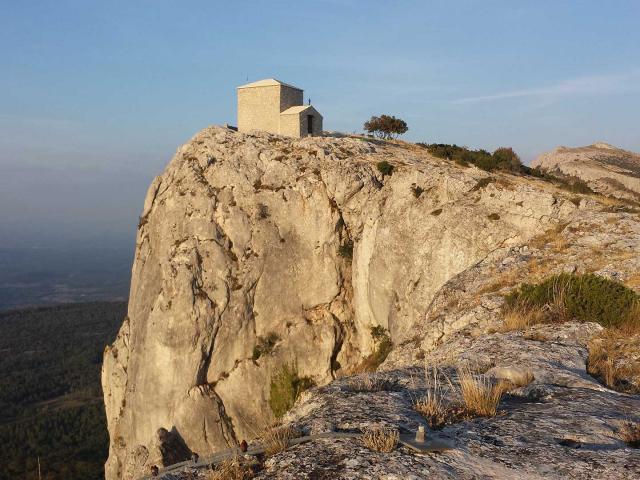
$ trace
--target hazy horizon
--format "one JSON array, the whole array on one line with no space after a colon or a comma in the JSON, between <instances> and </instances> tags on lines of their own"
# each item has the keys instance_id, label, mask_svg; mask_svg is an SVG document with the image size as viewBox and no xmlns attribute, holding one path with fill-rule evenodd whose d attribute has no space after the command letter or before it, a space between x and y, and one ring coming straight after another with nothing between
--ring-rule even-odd
<instances>
[{"instance_id":1,"label":"hazy horizon","mask_svg":"<svg viewBox=\"0 0 640 480\"><path fill-rule=\"evenodd\" d=\"M640 151L637 127L640 108L640 3L634 1L562 3L550 1L510 2L401 2L326 0L310 5L280 1L237 5L226 2L115 2L92 4L78 1L6 3L1 19L0 93L0 249L84 245L121 248L130 256L139 214L149 181L161 172L178 147L204 126L235 121L235 86L269 76L300 86L324 115L326 130L360 131L363 122L373 114L390 113L405 119L409 126L407 140L450 143L489 149L510 145L529 163L538 154L560 145L580 146L601 140L629 150Z\"/></svg>"}]
</instances>

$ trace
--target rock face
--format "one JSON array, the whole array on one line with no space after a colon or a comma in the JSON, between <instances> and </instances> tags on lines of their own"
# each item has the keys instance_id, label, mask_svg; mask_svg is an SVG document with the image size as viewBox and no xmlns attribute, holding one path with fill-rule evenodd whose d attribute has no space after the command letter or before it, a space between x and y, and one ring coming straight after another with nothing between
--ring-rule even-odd
<instances>
[{"instance_id":1,"label":"rock face","mask_svg":"<svg viewBox=\"0 0 640 480\"><path fill-rule=\"evenodd\" d=\"M105 350L103 384L108 425L111 440L106 472L107 480L136 478L154 465L167 464L164 437L180 443L184 452L209 453L251 438L274 417L268 404L272 374L286 363L321 386L355 369L375 348L371 327L385 328L396 347L383 368L404 368L415 364L457 332L486 329L494 320L501 301L485 284L514 265L529 265L525 244L548 229L596 215L602 206L587 198L580 202L540 180L484 172L433 158L418 146L399 143L379 143L358 138L322 138L288 139L264 133L244 134L213 127L203 130L177 152L163 174L153 181L146 198L138 232L128 315L114 344ZM637 248L636 221L617 238L621 249ZM375 165L384 160L395 166L392 175L382 176ZM255 349L270 337L270 348ZM553 263L553 268L566 268L567 261Z\"/></svg>"},{"instance_id":2,"label":"rock face","mask_svg":"<svg viewBox=\"0 0 640 480\"><path fill-rule=\"evenodd\" d=\"M558 172L565 175L575 176L585 181L594 191L627 200L640 201L640 154L623 150L605 143L597 143L589 146L575 148L559 147L552 151L541 155L532 162L532 166L551 172Z\"/></svg>"}]
</instances>

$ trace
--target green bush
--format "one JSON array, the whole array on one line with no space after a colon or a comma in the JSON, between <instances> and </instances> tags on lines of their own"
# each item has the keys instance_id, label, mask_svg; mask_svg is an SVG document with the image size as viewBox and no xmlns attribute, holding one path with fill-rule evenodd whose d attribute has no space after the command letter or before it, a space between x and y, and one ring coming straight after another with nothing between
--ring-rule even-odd
<instances>
[{"instance_id":1,"label":"green bush","mask_svg":"<svg viewBox=\"0 0 640 480\"><path fill-rule=\"evenodd\" d=\"M519 156L515 152L512 148L508 147L500 147L494 151L492 157L498 169L503 170L518 172L522 171L522 163Z\"/></svg>"},{"instance_id":2,"label":"green bush","mask_svg":"<svg viewBox=\"0 0 640 480\"><path fill-rule=\"evenodd\" d=\"M433 144L419 143L419 145L427 149L433 156L454 161L459 164L464 166L473 164L482 169L488 171L500 170L509 171L516 173L526 173L528 167L523 166L518 155L509 147L503 147L499 148L492 154L483 149L475 150L471 150L466 147L461 147L457 145L443 144Z\"/></svg>"},{"instance_id":3,"label":"green bush","mask_svg":"<svg viewBox=\"0 0 640 480\"><path fill-rule=\"evenodd\" d=\"M386 161L382 161L377 163L377 168L380 173L385 176L390 175L391 175L394 169L393 165Z\"/></svg>"},{"instance_id":4,"label":"green bush","mask_svg":"<svg viewBox=\"0 0 640 480\"><path fill-rule=\"evenodd\" d=\"M633 317L634 311L637 312L637 307L640 297L632 290L617 282L592 274L575 275L571 274L560 274L548 278L538 284L524 284L518 289L509 294L505 299L505 308L524 307L546 307L559 303L566 310L566 314L577 321L598 323L606 327L613 326L619 326L630 321L635 322L639 321L637 317Z\"/></svg>"},{"instance_id":5,"label":"green bush","mask_svg":"<svg viewBox=\"0 0 640 480\"><path fill-rule=\"evenodd\" d=\"M259 359L263 355L267 355L271 353L276 345L280 338L276 333L270 332L266 337L262 337L258 336L257 343L254 347L252 355L252 359L255 361Z\"/></svg>"},{"instance_id":6,"label":"green bush","mask_svg":"<svg viewBox=\"0 0 640 480\"><path fill-rule=\"evenodd\" d=\"M296 366L286 364L276 370L271 380L269 404L272 411L276 418L282 417L287 411L291 409L302 392L312 387L315 383L308 377L299 377Z\"/></svg>"}]
</instances>

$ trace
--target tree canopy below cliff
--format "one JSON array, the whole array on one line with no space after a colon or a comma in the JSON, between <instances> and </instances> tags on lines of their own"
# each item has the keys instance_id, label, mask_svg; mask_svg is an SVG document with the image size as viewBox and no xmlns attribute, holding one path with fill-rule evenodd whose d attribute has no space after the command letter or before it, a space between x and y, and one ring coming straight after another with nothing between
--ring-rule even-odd
<instances>
[{"instance_id":1,"label":"tree canopy below cliff","mask_svg":"<svg viewBox=\"0 0 640 480\"><path fill-rule=\"evenodd\" d=\"M0 480L37 479L37 463L39 457L43 479L89 480L104 478L103 466L108 451L108 437L100 384L100 371L104 346L114 338L126 310L126 304L120 303L93 303L14 311L0 314L0 448Z\"/></svg>"}]
</instances>

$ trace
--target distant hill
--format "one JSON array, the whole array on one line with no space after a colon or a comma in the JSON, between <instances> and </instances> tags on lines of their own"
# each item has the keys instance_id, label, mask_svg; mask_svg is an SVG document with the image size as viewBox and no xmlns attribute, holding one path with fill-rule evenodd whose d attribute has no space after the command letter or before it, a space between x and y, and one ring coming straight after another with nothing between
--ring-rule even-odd
<instances>
[{"instance_id":1,"label":"distant hill","mask_svg":"<svg viewBox=\"0 0 640 480\"><path fill-rule=\"evenodd\" d=\"M37 479L37 459L40 458L43 479L89 480L104 478L103 465L108 453L108 440L100 380L103 347L113 340L126 312L126 303L101 302L22 310L0 313L0 446L0 480Z\"/></svg>"},{"instance_id":2,"label":"distant hill","mask_svg":"<svg viewBox=\"0 0 640 480\"><path fill-rule=\"evenodd\" d=\"M595 143L595 144L583 147L570 148L561 146L550 152L544 153L533 161L532 167L537 167L548 172L577 177L585 181L592 190L626 200L640 201L640 154L624 150L605 143Z\"/></svg>"}]
</instances>

